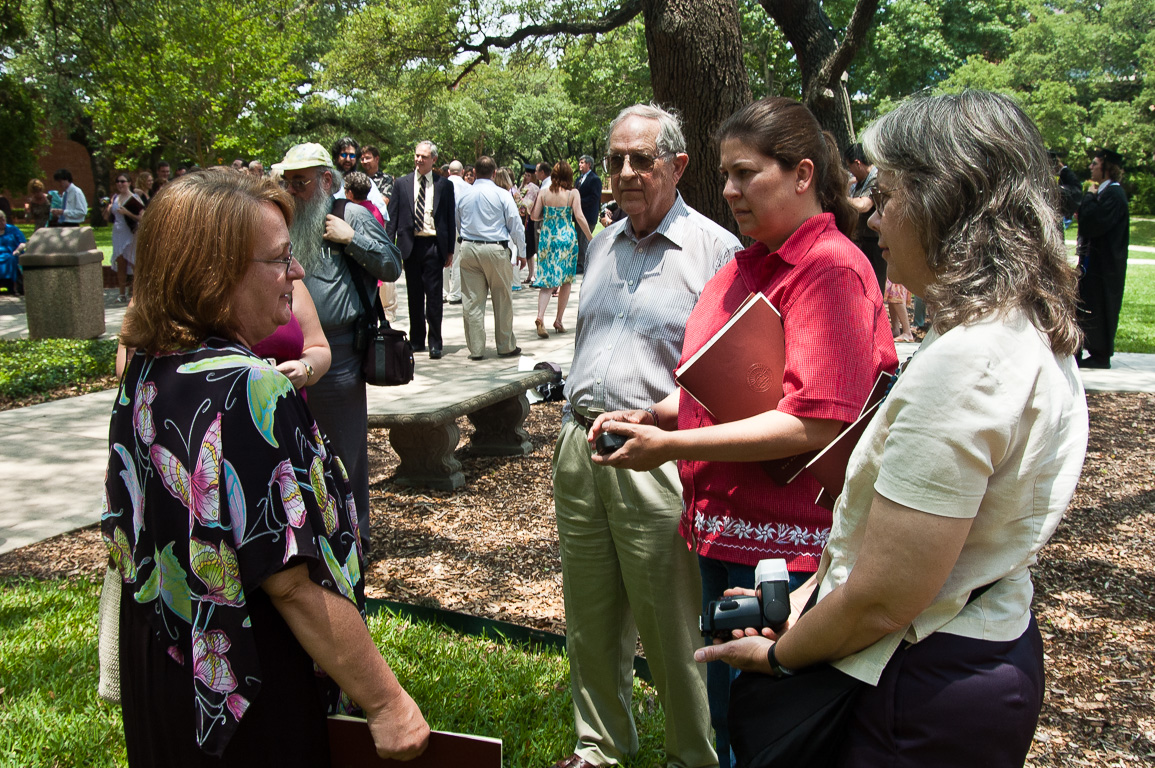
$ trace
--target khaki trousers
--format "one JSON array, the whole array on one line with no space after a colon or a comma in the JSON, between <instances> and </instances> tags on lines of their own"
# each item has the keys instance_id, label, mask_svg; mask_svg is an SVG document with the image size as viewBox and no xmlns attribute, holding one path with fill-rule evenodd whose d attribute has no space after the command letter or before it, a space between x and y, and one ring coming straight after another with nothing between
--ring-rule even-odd
<instances>
[{"instance_id":1,"label":"khaki trousers","mask_svg":"<svg viewBox=\"0 0 1155 768\"><path fill-rule=\"evenodd\" d=\"M695 663L692 652L703 644L697 627L701 596L700 575L696 560L677 531L682 506L681 487L673 462L646 473L600 467L592 462L585 431L569 417L563 423L554 454L553 483L562 562L567 641L577 735L576 754L600 766L616 763L637 752L638 740L631 709L633 658L639 633L666 718L665 748L668 767L693 768L718 765L712 741L703 665Z\"/></svg>"},{"instance_id":2,"label":"khaki trousers","mask_svg":"<svg viewBox=\"0 0 1155 768\"><path fill-rule=\"evenodd\" d=\"M455 261L460 261L462 303L464 327L467 347L471 356L478 357L484 354L486 337L484 320L487 293L492 296L495 340L498 353L510 353L516 348L516 339L512 330L513 316L509 258L511 254L506 247L496 243L476 243L463 241L459 243Z\"/></svg>"}]
</instances>

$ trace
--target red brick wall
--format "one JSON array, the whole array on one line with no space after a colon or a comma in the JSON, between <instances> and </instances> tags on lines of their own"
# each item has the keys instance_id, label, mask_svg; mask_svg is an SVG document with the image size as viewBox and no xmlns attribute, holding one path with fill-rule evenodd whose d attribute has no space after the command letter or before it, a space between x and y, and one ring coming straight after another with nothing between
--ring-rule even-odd
<instances>
[{"instance_id":1,"label":"red brick wall","mask_svg":"<svg viewBox=\"0 0 1155 768\"><path fill-rule=\"evenodd\" d=\"M42 171L41 179L45 184L47 190L59 189L52 176L58 169L65 168L71 172L74 182L84 193L90 207L96 205L95 187L89 153L83 145L70 139L60 130L53 130L51 143L39 160L39 165ZM14 211L22 211L27 194L27 187L16 190L0 190L11 201Z\"/></svg>"}]
</instances>

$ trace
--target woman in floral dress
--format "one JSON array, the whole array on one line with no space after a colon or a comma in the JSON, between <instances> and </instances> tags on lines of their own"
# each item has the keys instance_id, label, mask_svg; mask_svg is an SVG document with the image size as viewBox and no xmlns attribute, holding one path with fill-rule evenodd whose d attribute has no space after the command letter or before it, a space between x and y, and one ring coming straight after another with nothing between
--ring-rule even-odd
<instances>
[{"instance_id":1,"label":"woman in floral dress","mask_svg":"<svg viewBox=\"0 0 1155 768\"><path fill-rule=\"evenodd\" d=\"M122 713L130 766L313 766L330 764L326 713L363 708L380 756L409 758L423 751L429 727L378 651L364 624L362 564L356 514L345 470L287 376L249 350L291 317L293 287L305 274L292 255L287 226L292 217L291 197L271 182L226 170L209 170L173 180L152 205L138 232L136 292L120 341L136 351L129 362L112 415L102 533L122 580L119 629Z\"/></svg>"},{"instance_id":2,"label":"woman in floral dress","mask_svg":"<svg viewBox=\"0 0 1155 768\"><path fill-rule=\"evenodd\" d=\"M538 310L535 322L537 335L542 338L549 338L544 326L544 315L554 290L557 290L558 306L553 328L559 333L566 332L562 320L576 273L578 250L576 223L588 240L593 238L582 212L579 192L574 188L572 168L564 160L553 165L550 188L540 191L531 212L531 219L542 222L539 233L537 273L533 285L539 289Z\"/></svg>"}]
</instances>

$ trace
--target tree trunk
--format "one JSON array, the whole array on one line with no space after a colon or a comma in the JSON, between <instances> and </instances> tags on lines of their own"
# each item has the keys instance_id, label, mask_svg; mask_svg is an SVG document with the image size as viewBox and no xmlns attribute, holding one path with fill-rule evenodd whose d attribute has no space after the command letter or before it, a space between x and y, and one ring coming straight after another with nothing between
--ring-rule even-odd
<instances>
[{"instance_id":1,"label":"tree trunk","mask_svg":"<svg viewBox=\"0 0 1155 768\"><path fill-rule=\"evenodd\" d=\"M722 187L718 171L720 156L714 134L720 123L751 100L749 81L743 62L737 0L643 0L643 11L652 85L656 102L664 107L676 109L683 119L690 162L678 188L690 206L729 229L736 230L732 215L722 196Z\"/></svg>"},{"instance_id":2,"label":"tree trunk","mask_svg":"<svg viewBox=\"0 0 1155 768\"><path fill-rule=\"evenodd\" d=\"M858 0L842 43L837 42L831 23L817 0L760 0L761 5L774 20L794 49L802 78L803 101L825 129L831 131L842 150L856 139L844 74L864 40L878 5L878 0Z\"/></svg>"}]
</instances>

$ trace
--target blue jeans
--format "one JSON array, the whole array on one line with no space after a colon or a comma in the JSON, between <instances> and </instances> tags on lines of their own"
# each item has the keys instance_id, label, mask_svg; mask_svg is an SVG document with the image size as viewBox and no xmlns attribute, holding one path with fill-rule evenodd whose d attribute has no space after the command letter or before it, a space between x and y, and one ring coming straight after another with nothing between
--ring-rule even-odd
<instances>
[{"instance_id":1,"label":"blue jeans","mask_svg":"<svg viewBox=\"0 0 1155 768\"><path fill-rule=\"evenodd\" d=\"M716 661L707 664L707 693L711 722L715 730L716 746L720 768L731 768L735 761L730 746L727 723L730 685L739 672L724 662ZM755 567L723 561L699 555L698 560L702 583L702 609L704 613L711 601L720 599L725 589L735 587L754 588ZM790 572L789 588L792 592L810 577L811 573ZM713 641L706 639L707 644Z\"/></svg>"}]
</instances>

